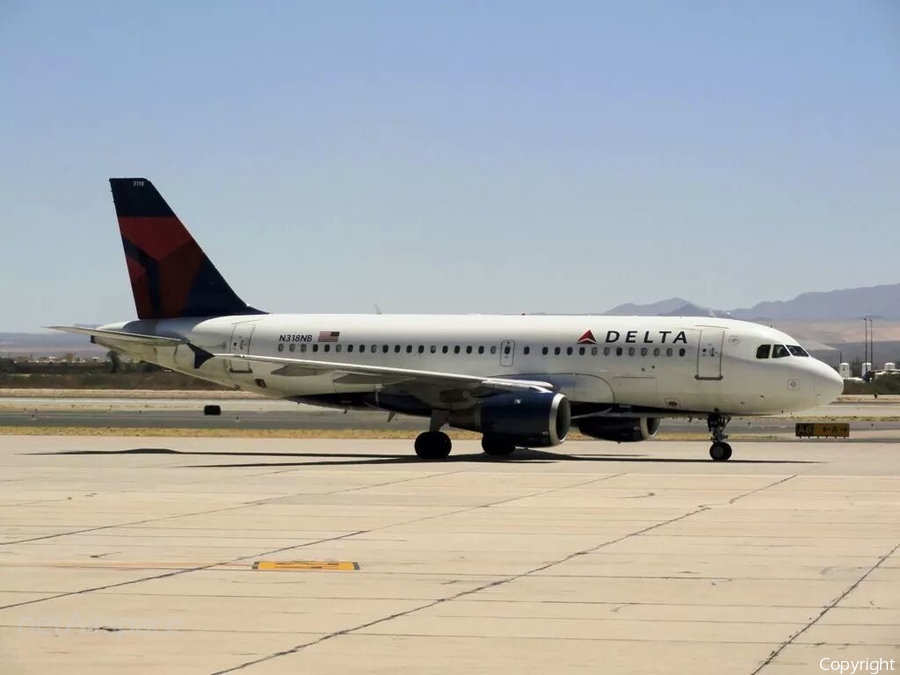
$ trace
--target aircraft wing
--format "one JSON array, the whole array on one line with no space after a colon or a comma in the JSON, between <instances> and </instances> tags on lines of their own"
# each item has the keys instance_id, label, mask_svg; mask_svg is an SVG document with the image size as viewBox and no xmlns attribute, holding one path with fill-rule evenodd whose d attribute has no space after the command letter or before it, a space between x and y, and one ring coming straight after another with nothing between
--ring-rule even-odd
<instances>
[{"instance_id":1,"label":"aircraft wing","mask_svg":"<svg viewBox=\"0 0 900 675\"><path fill-rule=\"evenodd\" d=\"M214 357L280 366L272 374L284 376L304 376L325 373L333 373L337 383L362 383L379 384L384 386L399 385L409 388L427 388L443 392L469 390L484 391L489 394L504 391L554 391L553 385L549 382L506 378L494 378L452 373L447 373L410 369L302 359L234 354L213 354Z\"/></svg>"}]
</instances>

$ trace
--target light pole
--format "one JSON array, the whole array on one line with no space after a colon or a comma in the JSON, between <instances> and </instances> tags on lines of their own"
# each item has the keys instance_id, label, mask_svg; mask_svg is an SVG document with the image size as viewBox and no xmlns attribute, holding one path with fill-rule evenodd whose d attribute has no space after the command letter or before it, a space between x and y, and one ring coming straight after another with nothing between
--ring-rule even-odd
<instances>
[{"instance_id":1,"label":"light pole","mask_svg":"<svg viewBox=\"0 0 900 675\"><path fill-rule=\"evenodd\" d=\"M868 348L869 348L868 329L868 317L862 317L864 324L865 333L864 340L864 355L863 364L869 363ZM865 379L866 375L866 372L861 372L861 377Z\"/></svg>"}]
</instances>

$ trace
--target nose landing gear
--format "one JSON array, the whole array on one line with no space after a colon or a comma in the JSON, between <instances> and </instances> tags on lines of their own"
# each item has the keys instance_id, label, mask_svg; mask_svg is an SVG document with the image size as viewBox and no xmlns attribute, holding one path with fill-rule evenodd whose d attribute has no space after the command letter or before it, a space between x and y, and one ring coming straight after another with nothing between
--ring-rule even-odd
<instances>
[{"instance_id":1,"label":"nose landing gear","mask_svg":"<svg viewBox=\"0 0 900 675\"><path fill-rule=\"evenodd\" d=\"M710 448L710 457L716 461L727 461L732 455L732 448L725 440L727 436L724 431L731 418L728 416L715 413L709 415L707 421L709 430L711 434L713 443Z\"/></svg>"}]
</instances>

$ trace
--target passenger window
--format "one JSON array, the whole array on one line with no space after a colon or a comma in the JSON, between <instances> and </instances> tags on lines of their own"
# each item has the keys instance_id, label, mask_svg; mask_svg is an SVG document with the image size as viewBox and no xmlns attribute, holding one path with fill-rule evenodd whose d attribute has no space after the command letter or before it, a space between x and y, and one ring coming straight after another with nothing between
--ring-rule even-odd
<instances>
[{"instance_id":1,"label":"passenger window","mask_svg":"<svg viewBox=\"0 0 900 675\"><path fill-rule=\"evenodd\" d=\"M603 351L604 356L609 356L611 352L611 348L609 347L605 347Z\"/></svg>"},{"instance_id":2,"label":"passenger window","mask_svg":"<svg viewBox=\"0 0 900 675\"><path fill-rule=\"evenodd\" d=\"M395 353L399 353L401 350L401 346L399 345L395 345L394 347L394 351Z\"/></svg>"},{"instance_id":3,"label":"passenger window","mask_svg":"<svg viewBox=\"0 0 900 675\"><path fill-rule=\"evenodd\" d=\"M307 344L301 344L300 349L301 352L306 352L307 350Z\"/></svg>"},{"instance_id":4,"label":"passenger window","mask_svg":"<svg viewBox=\"0 0 900 675\"><path fill-rule=\"evenodd\" d=\"M483 354L484 352L484 348L483 346L479 346L478 349L478 354Z\"/></svg>"},{"instance_id":5,"label":"passenger window","mask_svg":"<svg viewBox=\"0 0 900 675\"><path fill-rule=\"evenodd\" d=\"M442 348L442 353L447 354L449 350L448 346L444 345Z\"/></svg>"},{"instance_id":6,"label":"passenger window","mask_svg":"<svg viewBox=\"0 0 900 675\"><path fill-rule=\"evenodd\" d=\"M319 345L317 344L313 344L312 349L313 352L318 352L318 349Z\"/></svg>"},{"instance_id":7,"label":"passenger window","mask_svg":"<svg viewBox=\"0 0 900 675\"><path fill-rule=\"evenodd\" d=\"M424 347L423 345L419 345L418 348L418 353L420 354L424 353Z\"/></svg>"},{"instance_id":8,"label":"passenger window","mask_svg":"<svg viewBox=\"0 0 900 675\"><path fill-rule=\"evenodd\" d=\"M561 351L560 347L555 347L554 349L554 353L555 355L559 355Z\"/></svg>"},{"instance_id":9,"label":"passenger window","mask_svg":"<svg viewBox=\"0 0 900 675\"><path fill-rule=\"evenodd\" d=\"M412 345L407 345L406 348L406 353L410 354L411 352L412 354L413 349Z\"/></svg>"},{"instance_id":10,"label":"passenger window","mask_svg":"<svg viewBox=\"0 0 900 675\"><path fill-rule=\"evenodd\" d=\"M354 350L354 345L350 344L347 348L348 353L352 353Z\"/></svg>"},{"instance_id":11,"label":"passenger window","mask_svg":"<svg viewBox=\"0 0 900 675\"><path fill-rule=\"evenodd\" d=\"M679 354L682 358L683 357L686 355L686 349L682 348L679 350Z\"/></svg>"},{"instance_id":12,"label":"passenger window","mask_svg":"<svg viewBox=\"0 0 900 675\"><path fill-rule=\"evenodd\" d=\"M594 346L596 347L592 347L591 351L591 355L593 356L597 356L599 351L598 347Z\"/></svg>"},{"instance_id":13,"label":"passenger window","mask_svg":"<svg viewBox=\"0 0 900 675\"><path fill-rule=\"evenodd\" d=\"M338 344L339 345L335 345L335 351L337 352L341 352L342 348L342 345ZM292 346L293 348L293 345Z\"/></svg>"},{"instance_id":14,"label":"passenger window","mask_svg":"<svg viewBox=\"0 0 900 675\"><path fill-rule=\"evenodd\" d=\"M630 347L628 350L628 355L630 356L634 356L636 352L635 348L634 347Z\"/></svg>"},{"instance_id":15,"label":"passenger window","mask_svg":"<svg viewBox=\"0 0 900 675\"><path fill-rule=\"evenodd\" d=\"M467 354L471 354L473 350L472 346L470 345L466 347L466 352Z\"/></svg>"},{"instance_id":16,"label":"passenger window","mask_svg":"<svg viewBox=\"0 0 900 675\"><path fill-rule=\"evenodd\" d=\"M497 353L497 347L495 346L491 346L490 348L490 352L492 355Z\"/></svg>"},{"instance_id":17,"label":"passenger window","mask_svg":"<svg viewBox=\"0 0 900 675\"><path fill-rule=\"evenodd\" d=\"M653 353L654 357L659 357L661 354L661 349L657 347L658 348L654 348L654 352Z\"/></svg>"},{"instance_id":18,"label":"passenger window","mask_svg":"<svg viewBox=\"0 0 900 675\"><path fill-rule=\"evenodd\" d=\"M641 348L641 352L640 353L642 357L646 357L648 354L648 348Z\"/></svg>"},{"instance_id":19,"label":"passenger window","mask_svg":"<svg viewBox=\"0 0 900 675\"><path fill-rule=\"evenodd\" d=\"M359 348L359 352L361 353L365 353L366 350L365 345L360 345Z\"/></svg>"},{"instance_id":20,"label":"passenger window","mask_svg":"<svg viewBox=\"0 0 900 675\"><path fill-rule=\"evenodd\" d=\"M372 353L376 353L377 349L377 345L373 344L372 346L371 344L370 352Z\"/></svg>"},{"instance_id":21,"label":"passenger window","mask_svg":"<svg viewBox=\"0 0 900 675\"><path fill-rule=\"evenodd\" d=\"M296 344L292 343L291 345L290 343L289 350L290 352L294 352L296 348Z\"/></svg>"},{"instance_id":22,"label":"passenger window","mask_svg":"<svg viewBox=\"0 0 900 675\"><path fill-rule=\"evenodd\" d=\"M284 348L284 343L279 343L277 349L279 352L283 352Z\"/></svg>"},{"instance_id":23,"label":"passenger window","mask_svg":"<svg viewBox=\"0 0 900 675\"><path fill-rule=\"evenodd\" d=\"M430 348L430 353L432 354L436 354L437 349L436 345L431 345Z\"/></svg>"},{"instance_id":24,"label":"passenger window","mask_svg":"<svg viewBox=\"0 0 900 675\"><path fill-rule=\"evenodd\" d=\"M461 349L460 346L456 345L458 346L454 346L454 354L459 354Z\"/></svg>"},{"instance_id":25,"label":"passenger window","mask_svg":"<svg viewBox=\"0 0 900 675\"><path fill-rule=\"evenodd\" d=\"M528 355L530 352L530 348L529 346L525 346L523 350L523 354Z\"/></svg>"},{"instance_id":26,"label":"passenger window","mask_svg":"<svg viewBox=\"0 0 900 675\"><path fill-rule=\"evenodd\" d=\"M767 345L762 345L758 347L756 354L756 359L768 359L770 355L771 345L765 344Z\"/></svg>"},{"instance_id":27,"label":"passenger window","mask_svg":"<svg viewBox=\"0 0 900 675\"><path fill-rule=\"evenodd\" d=\"M616 356L622 356L623 354L623 348L621 347L617 347L616 350Z\"/></svg>"},{"instance_id":28,"label":"passenger window","mask_svg":"<svg viewBox=\"0 0 900 675\"><path fill-rule=\"evenodd\" d=\"M549 352L549 348L545 346L542 349L542 354L546 356Z\"/></svg>"},{"instance_id":29,"label":"passenger window","mask_svg":"<svg viewBox=\"0 0 900 675\"><path fill-rule=\"evenodd\" d=\"M509 345L505 345L503 351L505 355L509 355L511 351L511 347Z\"/></svg>"},{"instance_id":30,"label":"passenger window","mask_svg":"<svg viewBox=\"0 0 900 675\"><path fill-rule=\"evenodd\" d=\"M330 352L330 349L331 345L329 344L325 344L324 347L324 351L326 352Z\"/></svg>"},{"instance_id":31,"label":"passenger window","mask_svg":"<svg viewBox=\"0 0 900 675\"><path fill-rule=\"evenodd\" d=\"M780 358L789 357L790 353L787 348L783 345L778 344L774 346L772 353L772 358Z\"/></svg>"},{"instance_id":32,"label":"passenger window","mask_svg":"<svg viewBox=\"0 0 900 675\"><path fill-rule=\"evenodd\" d=\"M673 348L669 347L671 348L667 348L666 352L666 356L668 357L672 357L674 354Z\"/></svg>"}]
</instances>

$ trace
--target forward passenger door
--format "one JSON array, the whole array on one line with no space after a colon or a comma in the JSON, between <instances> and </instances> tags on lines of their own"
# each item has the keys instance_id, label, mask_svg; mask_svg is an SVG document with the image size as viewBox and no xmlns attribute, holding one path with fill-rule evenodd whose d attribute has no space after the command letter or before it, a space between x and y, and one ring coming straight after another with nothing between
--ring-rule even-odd
<instances>
[{"instance_id":1,"label":"forward passenger door","mask_svg":"<svg viewBox=\"0 0 900 675\"><path fill-rule=\"evenodd\" d=\"M722 352L724 340L725 329L716 327L702 327L699 341L696 379L703 380L722 380Z\"/></svg>"}]
</instances>

